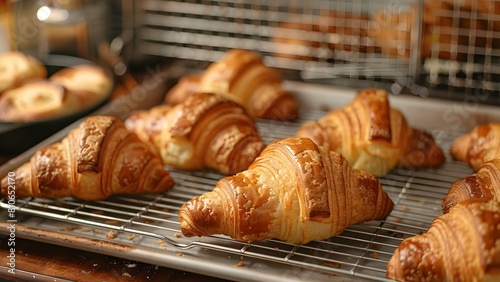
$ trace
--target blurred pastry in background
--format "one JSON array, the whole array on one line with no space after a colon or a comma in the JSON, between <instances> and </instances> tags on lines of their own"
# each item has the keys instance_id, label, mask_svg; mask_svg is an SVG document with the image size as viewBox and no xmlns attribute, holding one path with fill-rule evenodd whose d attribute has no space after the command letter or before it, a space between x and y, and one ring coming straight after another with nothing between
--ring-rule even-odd
<instances>
[{"instance_id":1,"label":"blurred pastry in background","mask_svg":"<svg viewBox=\"0 0 500 282\"><path fill-rule=\"evenodd\" d=\"M15 122L26 122L37 121L66 115L77 112L82 109L81 101L78 96L72 93L62 86L58 84L50 82L46 80L35 80L26 83L19 87L5 91L0 98L0 121Z\"/></svg>"},{"instance_id":2,"label":"blurred pastry in background","mask_svg":"<svg viewBox=\"0 0 500 282\"><path fill-rule=\"evenodd\" d=\"M186 75L180 78L178 82L169 90L165 96L165 103L172 105L178 104L180 103L189 97L195 94L199 93L199 87L200 83L201 75L196 75Z\"/></svg>"},{"instance_id":3,"label":"blurred pastry in background","mask_svg":"<svg viewBox=\"0 0 500 282\"><path fill-rule=\"evenodd\" d=\"M6 90L16 87L29 79L46 77L47 71L44 65L37 59L31 56L15 51L13 52L8 52L0 54L0 94Z\"/></svg>"},{"instance_id":4,"label":"blurred pastry in background","mask_svg":"<svg viewBox=\"0 0 500 282\"><path fill-rule=\"evenodd\" d=\"M425 1L423 8L422 23L422 33L420 45L420 50L422 59L431 57L449 60L465 61L470 52L469 47L485 47L486 41L485 33L487 28L486 21L473 17L462 9L463 7L453 5L444 1ZM370 35L374 37L382 52L387 55L392 56L408 58L410 56L410 52L412 41L412 34L417 17L417 7L413 4L408 11L395 11L381 10L373 13L370 28Z\"/></svg>"},{"instance_id":5,"label":"blurred pastry in background","mask_svg":"<svg viewBox=\"0 0 500 282\"><path fill-rule=\"evenodd\" d=\"M340 50L360 52L375 52L375 44L373 39L368 36L369 18L368 16L360 13L352 13L333 11L333 10L320 15L319 30L325 36L324 40L328 43L328 48L332 50Z\"/></svg>"},{"instance_id":6,"label":"blurred pastry in background","mask_svg":"<svg viewBox=\"0 0 500 282\"><path fill-rule=\"evenodd\" d=\"M95 105L105 100L109 97L113 87L113 81L112 76L107 73L103 68L95 65L76 65L76 66L64 68L55 73L49 78L52 82L60 84L69 90L81 96L80 98L84 107Z\"/></svg>"},{"instance_id":7,"label":"blurred pastry in background","mask_svg":"<svg viewBox=\"0 0 500 282\"><path fill-rule=\"evenodd\" d=\"M321 56L317 53L322 41L319 24L314 22L308 23L304 22L300 17L299 19L281 22L273 31L272 37L271 39L274 44L274 52L275 57L299 60L310 61L318 61Z\"/></svg>"}]
</instances>

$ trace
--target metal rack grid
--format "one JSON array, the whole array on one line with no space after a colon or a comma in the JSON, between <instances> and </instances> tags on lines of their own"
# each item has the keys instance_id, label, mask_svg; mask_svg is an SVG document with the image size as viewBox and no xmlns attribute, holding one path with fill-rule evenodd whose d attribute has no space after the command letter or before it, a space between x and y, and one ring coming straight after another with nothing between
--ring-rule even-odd
<instances>
[{"instance_id":1,"label":"metal rack grid","mask_svg":"<svg viewBox=\"0 0 500 282\"><path fill-rule=\"evenodd\" d=\"M436 96L448 99L467 99L466 94L482 94L484 104L500 104L500 1L485 1L467 6L468 1L357 0L271 1L225 0L219 1L197 0L178 0L174 1L148 0L137 5L135 17L138 23L135 39L139 53L179 59L207 62L218 61L228 49L239 48L258 51L264 56L267 65L299 73L300 79L358 87L360 81L382 82L394 92L410 93L422 96ZM425 3L433 5L428 9Z\"/></svg>"},{"instance_id":2,"label":"metal rack grid","mask_svg":"<svg viewBox=\"0 0 500 282\"><path fill-rule=\"evenodd\" d=\"M247 262L242 268L259 270L260 264L273 263L284 267L282 271L275 271L276 276L298 273L311 276L321 273L328 275L344 275L358 279L365 278L372 280L385 281L385 266L399 243L405 238L425 232L434 218L441 214L441 200L447 192L452 182L473 172L464 164L450 161L438 169L417 170L397 169L380 179L384 189L395 203L394 211L384 220L368 222L351 226L339 235L324 241L314 241L302 246L289 244L275 240L269 240L250 243L237 242L225 236L214 236L198 238L186 238L180 235L177 213L182 204L195 196L211 190L222 175L209 171L186 172L168 168L176 181L173 189L161 195L152 194L128 196L116 196L103 201L85 202L69 198L54 201L41 199L18 199L16 206L19 217L18 222L40 228L52 229L60 233L74 234L95 239L99 241L117 242L145 250L147 254L160 254L159 258L153 261L157 264L171 267L167 260L162 260L161 254L174 250L175 254L182 257L181 266L198 262L192 259L201 257L207 260L221 260L232 268L240 261ZM262 136L266 142L292 135L303 121L320 117L325 112L319 111L309 111L302 114L303 120L288 122L259 121L258 125ZM439 135L438 141L445 151L456 134L448 133ZM201 264L197 270L202 274L215 275ZM10 207L4 199L0 204L5 209ZM127 258L129 254L125 252L119 255ZM241 275L240 280L250 279ZM224 278L225 273L216 273ZM147 255L140 258L147 260ZM250 258L254 263L247 263ZM99 251L99 246L93 249Z\"/></svg>"}]
</instances>

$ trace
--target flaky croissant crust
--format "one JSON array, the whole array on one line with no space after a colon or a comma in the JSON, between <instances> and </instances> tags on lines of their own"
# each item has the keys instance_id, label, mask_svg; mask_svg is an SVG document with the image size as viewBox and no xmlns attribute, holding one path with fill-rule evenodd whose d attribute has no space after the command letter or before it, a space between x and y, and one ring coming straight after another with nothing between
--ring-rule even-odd
<instances>
[{"instance_id":1,"label":"flaky croissant crust","mask_svg":"<svg viewBox=\"0 0 500 282\"><path fill-rule=\"evenodd\" d=\"M388 96L385 90L378 89L364 89L359 92L353 101L344 107L333 110L318 120L306 122L296 131L296 136L310 138L320 145L342 154L349 162L353 168L364 170L377 176L383 176L397 165L408 167L428 167L437 166L445 162L445 157L441 149L430 134L424 131L410 127L402 113L398 110L390 107Z\"/></svg>"},{"instance_id":2,"label":"flaky croissant crust","mask_svg":"<svg viewBox=\"0 0 500 282\"><path fill-rule=\"evenodd\" d=\"M492 123L477 125L475 128L468 133L460 136L454 140L450 146L450 155L457 160L465 162L471 166L476 172L487 161L500 157L500 123Z\"/></svg>"},{"instance_id":3,"label":"flaky croissant crust","mask_svg":"<svg viewBox=\"0 0 500 282\"><path fill-rule=\"evenodd\" d=\"M229 99L234 101L243 106L250 116L257 118L285 120L292 120L298 118L298 107L297 102L293 96L282 88L282 79L278 71L265 65L261 56L255 52L239 49L234 49L227 52L219 61L212 64L205 70L200 79L199 92L209 92L224 96Z\"/></svg>"},{"instance_id":4,"label":"flaky croissant crust","mask_svg":"<svg viewBox=\"0 0 500 282\"><path fill-rule=\"evenodd\" d=\"M500 198L500 158L496 158L483 164L477 172L458 180L453 183L446 196L443 198L442 205L443 212L446 213L454 206L463 201L474 198L494 199L498 201Z\"/></svg>"},{"instance_id":5,"label":"flaky croissant crust","mask_svg":"<svg viewBox=\"0 0 500 282\"><path fill-rule=\"evenodd\" d=\"M246 171L221 179L216 185L213 191L204 194L189 201L182 206L179 212L181 230L185 236L204 236L214 234L225 234L237 240L248 241L274 238L293 243L303 244L313 240L326 239L340 233L349 225L365 221L384 218L392 211L393 203L383 190L376 177L361 171L350 169L344 158L340 155L318 146L309 139L303 138L287 138L270 143Z\"/></svg>"},{"instance_id":6,"label":"flaky croissant crust","mask_svg":"<svg viewBox=\"0 0 500 282\"><path fill-rule=\"evenodd\" d=\"M108 116L91 116L84 120L79 127L73 130L60 142L45 147L36 152L29 162L16 169L16 197L26 197L30 196L55 199L70 196L85 200L95 200L104 199L114 194L133 194L150 192L157 193L163 192L172 187L174 181L163 167L160 157L134 134L128 131L119 119ZM1 183L2 194L6 195L8 188L8 180L6 176Z\"/></svg>"},{"instance_id":7,"label":"flaky croissant crust","mask_svg":"<svg viewBox=\"0 0 500 282\"><path fill-rule=\"evenodd\" d=\"M133 113L130 118L125 121L127 128L134 131L144 140L150 141L159 152L164 163L180 169L193 170L208 168L216 170L225 174L233 174L244 170L258 156L265 146L263 141L260 137L254 120L247 114L243 108L236 103L219 95L207 93L200 93L189 98L182 103L174 106L162 105L147 111L141 111Z\"/></svg>"},{"instance_id":8,"label":"flaky croissant crust","mask_svg":"<svg viewBox=\"0 0 500 282\"><path fill-rule=\"evenodd\" d=\"M500 266L500 202L481 199L472 199L461 203L451 209L449 213L440 216L435 219L426 233L405 239L398 247L387 265L387 278L399 281L488 281L497 281L500 274L498 270Z\"/></svg>"}]
</instances>

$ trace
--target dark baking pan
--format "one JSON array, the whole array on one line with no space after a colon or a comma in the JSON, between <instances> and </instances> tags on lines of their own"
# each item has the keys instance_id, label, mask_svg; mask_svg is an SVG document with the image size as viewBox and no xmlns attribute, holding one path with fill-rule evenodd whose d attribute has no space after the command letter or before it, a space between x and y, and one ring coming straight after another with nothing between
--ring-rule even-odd
<instances>
[{"instance_id":1,"label":"dark baking pan","mask_svg":"<svg viewBox=\"0 0 500 282\"><path fill-rule=\"evenodd\" d=\"M72 123L85 116L90 114L107 103L111 95L111 91L105 100L97 104L81 110L81 111L60 117L30 122L4 122L0 121L0 155L17 155L27 150ZM64 68L84 64L93 64L92 62L81 58L61 55L49 55L44 58L40 58L47 68L48 77L60 70Z\"/></svg>"}]
</instances>

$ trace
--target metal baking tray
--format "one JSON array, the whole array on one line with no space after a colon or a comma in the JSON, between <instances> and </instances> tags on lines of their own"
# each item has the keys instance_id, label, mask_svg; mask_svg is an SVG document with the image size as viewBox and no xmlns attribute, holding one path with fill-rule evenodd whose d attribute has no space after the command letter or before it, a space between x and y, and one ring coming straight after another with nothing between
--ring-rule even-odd
<instances>
[{"instance_id":1,"label":"metal baking tray","mask_svg":"<svg viewBox=\"0 0 500 282\"><path fill-rule=\"evenodd\" d=\"M379 180L395 204L394 211L384 220L372 221L348 227L344 232L328 240L311 242L305 245L296 245L270 240L247 243L237 242L225 236L185 238L180 234L177 213L181 205L192 197L211 190L222 175L209 171L186 172L167 167L176 181L173 189L161 195L151 194L136 196L116 196L102 201L86 202L68 198L59 200L27 199L17 199L15 210L16 236L44 242L138 261L236 281L325 281L333 278L343 281L359 280L386 281L385 268L396 247L403 239L425 232L433 220L441 214L441 201L454 181L473 172L465 163L454 162L447 153L447 162L441 168L418 170L397 168ZM447 152L451 141L477 124L486 121L500 121L500 114L497 107L475 104L468 102L456 102L407 96L390 95L391 105L402 110L411 125L426 129L434 135L441 146ZM295 122L257 121L262 136L266 142L293 135L302 122L321 117L328 110L342 106L351 101L357 90L287 81L285 87L293 90L301 106L301 118ZM19 165L29 157L30 151L0 167L0 174L5 174ZM2 225L9 224L7 216L8 202L4 199L0 202ZM51 141L62 137L71 128L67 128ZM6 226L0 226L0 233L8 232Z\"/></svg>"}]
</instances>

